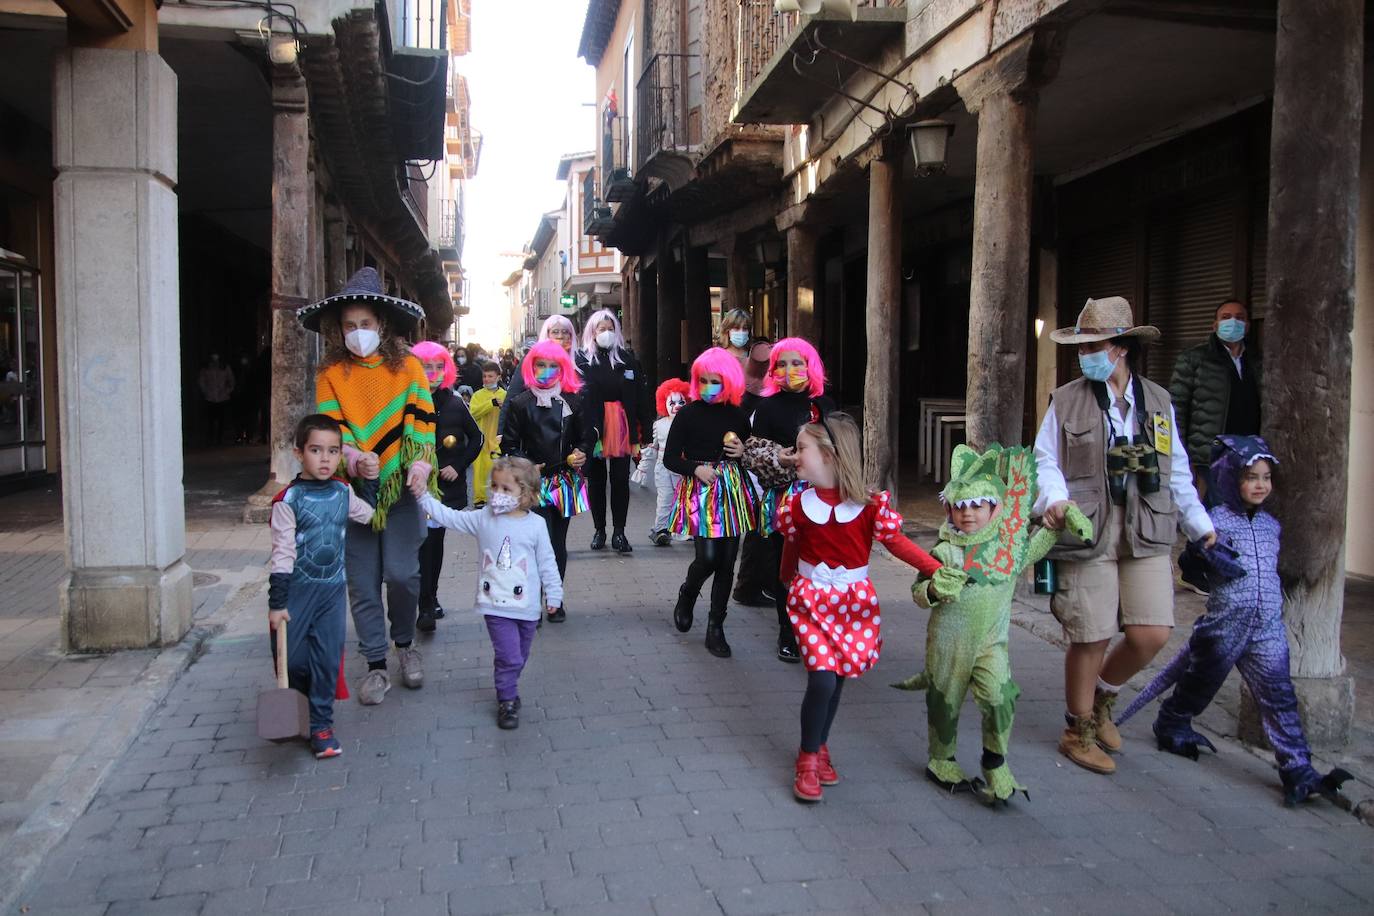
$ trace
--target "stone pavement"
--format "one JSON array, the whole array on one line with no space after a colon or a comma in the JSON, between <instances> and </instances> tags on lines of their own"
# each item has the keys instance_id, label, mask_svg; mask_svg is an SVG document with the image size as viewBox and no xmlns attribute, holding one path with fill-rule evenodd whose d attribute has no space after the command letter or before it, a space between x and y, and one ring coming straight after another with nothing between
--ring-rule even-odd
<instances>
[{"instance_id":1,"label":"stone pavement","mask_svg":"<svg viewBox=\"0 0 1374 916\"><path fill-rule=\"evenodd\" d=\"M1130 723L1118 774L1103 778L1067 765L1054 749L1061 725L1061 652L1023 628L1013 628L1013 664L1024 691L1010 761L1032 796L997 812L940 792L923 780L925 725L922 699L886 685L920 667L925 617L908 600L909 571L879 551L874 576L887 607L884 657L877 671L848 687L831 742L844 781L813 808L796 804L789 790L804 672L773 659L773 612L735 608L726 626L736 657L718 661L704 652L700 627L684 636L671 628L669 606L691 549L642 547L649 499L635 491L631 558L587 551L588 521L572 525L568 622L543 625L521 685L524 707L518 732L495 728L490 646L467 606L475 568L470 544L453 534L441 594L451 613L425 647L427 683L419 692L396 687L379 708L340 703L336 722L346 755L317 763L300 744L266 745L254 735L254 697L271 682L261 600L250 601L187 671L23 895L21 912L36 914L401 913L786 913L819 910L858 913L1369 911L1374 907L1374 831L1325 802L1284 810L1271 763L1229 742L1199 763L1156 752L1148 739L1148 714ZM979 723L969 704L961 728L961 758L976 767Z\"/></svg>"}]
</instances>

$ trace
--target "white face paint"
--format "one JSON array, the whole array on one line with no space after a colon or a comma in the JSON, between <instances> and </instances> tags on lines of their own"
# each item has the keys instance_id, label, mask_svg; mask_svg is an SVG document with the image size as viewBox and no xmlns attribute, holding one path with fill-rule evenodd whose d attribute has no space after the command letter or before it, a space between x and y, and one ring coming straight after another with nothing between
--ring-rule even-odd
<instances>
[{"instance_id":1,"label":"white face paint","mask_svg":"<svg viewBox=\"0 0 1374 916\"><path fill-rule=\"evenodd\" d=\"M380 342L379 334L374 329L360 328L348 332L345 336L345 344L348 350L360 358L366 358L370 356L378 349Z\"/></svg>"},{"instance_id":2,"label":"white face paint","mask_svg":"<svg viewBox=\"0 0 1374 916\"><path fill-rule=\"evenodd\" d=\"M673 417L680 409L686 405L687 401L686 397L679 393L671 393L666 399L667 416Z\"/></svg>"}]
</instances>

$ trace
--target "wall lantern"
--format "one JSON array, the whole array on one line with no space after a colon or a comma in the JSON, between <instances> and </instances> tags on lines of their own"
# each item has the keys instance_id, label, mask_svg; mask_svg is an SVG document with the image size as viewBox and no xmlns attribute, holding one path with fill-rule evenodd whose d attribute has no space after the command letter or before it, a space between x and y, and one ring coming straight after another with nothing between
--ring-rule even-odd
<instances>
[{"instance_id":1,"label":"wall lantern","mask_svg":"<svg viewBox=\"0 0 1374 916\"><path fill-rule=\"evenodd\" d=\"M299 52L299 43L291 36L273 33L268 42L268 51L269 59L273 64L286 66L296 63Z\"/></svg>"},{"instance_id":2,"label":"wall lantern","mask_svg":"<svg viewBox=\"0 0 1374 916\"><path fill-rule=\"evenodd\" d=\"M782 238L775 236L761 238L757 243L756 251L759 261L765 266L782 263L785 256L785 243Z\"/></svg>"},{"instance_id":3,"label":"wall lantern","mask_svg":"<svg viewBox=\"0 0 1374 916\"><path fill-rule=\"evenodd\" d=\"M947 145L955 127L952 123L937 119L916 122L908 127L908 134L917 174L924 176L941 174L945 171Z\"/></svg>"}]
</instances>

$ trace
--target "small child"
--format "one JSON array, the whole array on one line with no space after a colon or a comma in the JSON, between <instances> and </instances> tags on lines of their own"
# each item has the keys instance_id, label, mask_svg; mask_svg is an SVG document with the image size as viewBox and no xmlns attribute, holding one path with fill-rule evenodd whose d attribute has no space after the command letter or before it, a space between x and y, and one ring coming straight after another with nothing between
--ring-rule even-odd
<instances>
[{"instance_id":1,"label":"small child","mask_svg":"<svg viewBox=\"0 0 1374 916\"><path fill-rule=\"evenodd\" d=\"M497 428L500 410L507 393L501 386L502 376L501 368L496 362L486 361L481 364L483 384L482 389L472 394L470 405L472 416L477 421L484 438L484 445L473 463L474 505L479 508L484 505L486 498L486 489L494 456L499 447L497 440Z\"/></svg>"},{"instance_id":2,"label":"small child","mask_svg":"<svg viewBox=\"0 0 1374 916\"><path fill-rule=\"evenodd\" d=\"M661 459L673 419L681 408L688 403L690 384L684 380L671 377L656 388L656 402L659 416L653 426L652 444L642 450L638 473L652 465L657 497L655 521L650 533L650 542L656 546L669 546L672 536L669 531L676 489L682 477L667 468Z\"/></svg>"},{"instance_id":3,"label":"small child","mask_svg":"<svg viewBox=\"0 0 1374 916\"><path fill-rule=\"evenodd\" d=\"M1311 766L1310 751L1301 723L1289 665L1287 635L1282 615L1283 594L1277 568L1281 524L1261 507L1272 491L1272 470L1279 464L1262 437L1222 435L1213 443L1211 469L1213 505L1209 513L1217 533L1218 545L1241 569L1224 571L1232 562L1204 557L1219 574L1212 577L1206 613L1195 622L1193 633L1175 657L1134 700L1117 721L1119 725L1176 682L1174 693L1164 701L1153 727L1159 749L1198 760L1200 746L1216 751L1209 739L1193 730L1190 722L1208 706L1233 668L1237 668L1258 705L1264 733L1275 751L1287 806L1292 806L1316 793L1333 799L1352 774L1338 768L1323 776Z\"/></svg>"},{"instance_id":4,"label":"small child","mask_svg":"<svg viewBox=\"0 0 1374 916\"><path fill-rule=\"evenodd\" d=\"M494 678L498 701L497 724L502 729L517 729L521 705L517 681L529 658L531 646L543 607L551 614L562 604L562 586L553 549L544 520L530 511L540 500L540 477L533 464L524 458L504 457L493 462L486 509L475 511L457 511L444 506L418 487L415 495L431 519L450 529L475 536L482 555L474 606L483 613L494 652Z\"/></svg>"},{"instance_id":5,"label":"small child","mask_svg":"<svg viewBox=\"0 0 1374 916\"><path fill-rule=\"evenodd\" d=\"M269 618L274 656L279 623L289 621L286 658L289 685L309 698L311 746L317 759L341 756L343 748L333 734L332 717L346 631L345 533L347 521L370 524L375 510L334 474L342 458L342 430L337 420L319 413L302 418L295 431L295 454L303 471L274 498L270 517L271 543L269 586ZM370 489L370 499L375 501L376 480L359 482Z\"/></svg>"},{"instance_id":6,"label":"small child","mask_svg":"<svg viewBox=\"0 0 1374 916\"><path fill-rule=\"evenodd\" d=\"M796 443L799 476L810 483L808 488L788 498L779 508L778 527L785 539L780 581L790 584L785 606L809 676L801 708L801 742L795 765L794 796L803 803L822 800L822 786L838 785L839 777L830 760L827 742L846 678L856 678L877 662L882 642L878 596L867 572L873 541L881 541L893 555L931 577L941 568L940 563L901 534L902 517L891 507L888 492L872 492L864 485L859 431L856 422L845 413L835 413L802 427Z\"/></svg>"}]
</instances>

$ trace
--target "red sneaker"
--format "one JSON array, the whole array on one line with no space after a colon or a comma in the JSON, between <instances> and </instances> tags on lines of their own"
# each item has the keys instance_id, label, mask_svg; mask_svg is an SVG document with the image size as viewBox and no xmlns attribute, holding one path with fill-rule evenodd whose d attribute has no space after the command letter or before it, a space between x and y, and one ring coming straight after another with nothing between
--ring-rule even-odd
<instances>
[{"instance_id":1,"label":"red sneaker","mask_svg":"<svg viewBox=\"0 0 1374 916\"><path fill-rule=\"evenodd\" d=\"M795 767L794 795L799 802L812 803L820 801L823 796L821 784L818 777L819 754L799 750Z\"/></svg>"},{"instance_id":2,"label":"red sneaker","mask_svg":"<svg viewBox=\"0 0 1374 916\"><path fill-rule=\"evenodd\" d=\"M840 781L839 775L832 765L827 745L821 745L818 754L818 779L821 786L829 787L837 785Z\"/></svg>"}]
</instances>

